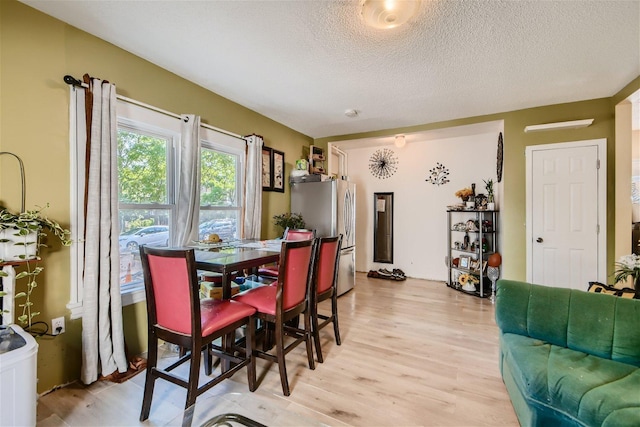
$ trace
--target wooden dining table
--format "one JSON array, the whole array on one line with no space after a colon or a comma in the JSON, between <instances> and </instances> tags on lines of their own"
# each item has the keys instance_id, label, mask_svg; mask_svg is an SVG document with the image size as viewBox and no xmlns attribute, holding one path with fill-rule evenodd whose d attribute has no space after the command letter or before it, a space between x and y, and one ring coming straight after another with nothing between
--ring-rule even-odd
<instances>
[{"instance_id":1,"label":"wooden dining table","mask_svg":"<svg viewBox=\"0 0 640 427\"><path fill-rule=\"evenodd\" d=\"M200 270L220 273L222 276L221 285L222 287L223 299L227 299L231 298L231 285L232 281L231 277L233 273L247 269L251 270L270 263L278 262L280 255L280 247L276 241L239 240L239 241L215 244L204 244L200 243L194 246L196 262L196 268Z\"/></svg>"}]
</instances>

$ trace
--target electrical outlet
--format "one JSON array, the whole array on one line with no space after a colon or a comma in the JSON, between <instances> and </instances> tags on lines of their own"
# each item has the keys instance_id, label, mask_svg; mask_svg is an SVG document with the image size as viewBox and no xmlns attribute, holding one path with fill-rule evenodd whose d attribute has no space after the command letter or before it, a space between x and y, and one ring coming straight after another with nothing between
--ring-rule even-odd
<instances>
[{"instance_id":1,"label":"electrical outlet","mask_svg":"<svg viewBox=\"0 0 640 427\"><path fill-rule=\"evenodd\" d=\"M61 334L65 332L65 318L63 317L60 317L52 319L51 323L52 327L52 335L57 335Z\"/></svg>"}]
</instances>

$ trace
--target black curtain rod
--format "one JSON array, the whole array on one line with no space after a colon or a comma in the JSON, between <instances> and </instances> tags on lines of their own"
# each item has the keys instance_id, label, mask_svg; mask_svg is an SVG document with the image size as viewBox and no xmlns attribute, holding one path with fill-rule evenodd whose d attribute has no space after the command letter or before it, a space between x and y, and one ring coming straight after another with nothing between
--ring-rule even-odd
<instances>
[{"instance_id":1,"label":"black curtain rod","mask_svg":"<svg viewBox=\"0 0 640 427\"><path fill-rule=\"evenodd\" d=\"M63 79L65 83L71 85L81 87L88 87L88 85L80 80L77 79L70 75L65 75Z\"/></svg>"}]
</instances>

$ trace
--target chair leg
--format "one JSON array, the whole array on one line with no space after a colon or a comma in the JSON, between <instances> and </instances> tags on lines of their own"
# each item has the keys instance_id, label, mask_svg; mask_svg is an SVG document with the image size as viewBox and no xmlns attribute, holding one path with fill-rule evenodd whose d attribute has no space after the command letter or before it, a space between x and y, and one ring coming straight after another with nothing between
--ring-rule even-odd
<instances>
[{"instance_id":1,"label":"chair leg","mask_svg":"<svg viewBox=\"0 0 640 427\"><path fill-rule=\"evenodd\" d=\"M189 376L187 391L187 396L185 405L185 409L186 409L195 404L198 393L198 385L200 365L201 355L201 350L202 346L198 346L197 344L192 345Z\"/></svg>"},{"instance_id":2,"label":"chair leg","mask_svg":"<svg viewBox=\"0 0 640 427\"><path fill-rule=\"evenodd\" d=\"M203 348L204 358L204 363L205 373L208 377L212 374L213 368L212 370L213 362L213 357L210 350L210 344L209 344Z\"/></svg>"},{"instance_id":3,"label":"chair leg","mask_svg":"<svg viewBox=\"0 0 640 427\"><path fill-rule=\"evenodd\" d=\"M317 357L319 363L323 363L323 358L320 340L319 328L317 302L312 308L311 316L313 337L315 345Z\"/></svg>"},{"instance_id":4,"label":"chair leg","mask_svg":"<svg viewBox=\"0 0 640 427\"><path fill-rule=\"evenodd\" d=\"M157 357L158 353L157 351L158 341L154 333L150 331L149 333L148 348L148 353L145 384L141 412L140 417L140 421L145 421L149 416L151 406L154 387L156 378L153 374L153 371L157 365Z\"/></svg>"},{"instance_id":5,"label":"chair leg","mask_svg":"<svg viewBox=\"0 0 640 427\"><path fill-rule=\"evenodd\" d=\"M276 353L279 369L283 393L285 396L289 396L290 392L287 375L286 368L285 360L284 343L284 325L280 324L275 327Z\"/></svg>"},{"instance_id":6,"label":"chair leg","mask_svg":"<svg viewBox=\"0 0 640 427\"><path fill-rule=\"evenodd\" d=\"M334 290L334 292L331 299L333 323L334 331L336 342L337 345L341 345L341 341L339 329L338 316L337 291L336 293Z\"/></svg>"},{"instance_id":7,"label":"chair leg","mask_svg":"<svg viewBox=\"0 0 640 427\"><path fill-rule=\"evenodd\" d=\"M315 370L315 362L313 354L312 340L313 340L312 334L311 323L311 317L309 311L310 310L306 310L304 314L304 333L309 366L310 369Z\"/></svg>"},{"instance_id":8,"label":"chair leg","mask_svg":"<svg viewBox=\"0 0 640 427\"><path fill-rule=\"evenodd\" d=\"M255 331L256 329L255 324L256 320L252 317L248 321L246 328L246 357L249 358L249 362L247 366L248 383L249 389L253 393L256 389L256 359L254 351L255 345Z\"/></svg>"}]
</instances>

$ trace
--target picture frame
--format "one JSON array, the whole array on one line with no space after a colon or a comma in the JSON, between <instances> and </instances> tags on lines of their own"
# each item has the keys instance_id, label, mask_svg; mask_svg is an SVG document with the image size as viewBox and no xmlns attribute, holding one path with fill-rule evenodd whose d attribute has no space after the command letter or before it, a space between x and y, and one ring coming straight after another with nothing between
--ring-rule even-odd
<instances>
[{"instance_id":1,"label":"picture frame","mask_svg":"<svg viewBox=\"0 0 640 427\"><path fill-rule=\"evenodd\" d=\"M459 259L459 263L458 267L461 268L465 269L469 269L470 267L471 258L468 256L460 256Z\"/></svg>"},{"instance_id":2,"label":"picture frame","mask_svg":"<svg viewBox=\"0 0 640 427\"><path fill-rule=\"evenodd\" d=\"M481 263L477 260L472 259L471 261L470 259L469 269L474 271L478 271L480 264Z\"/></svg>"},{"instance_id":3,"label":"picture frame","mask_svg":"<svg viewBox=\"0 0 640 427\"><path fill-rule=\"evenodd\" d=\"M273 189L272 166L272 149L263 145L262 150L262 191L270 191Z\"/></svg>"},{"instance_id":4,"label":"picture frame","mask_svg":"<svg viewBox=\"0 0 640 427\"><path fill-rule=\"evenodd\" d=\"M483 273L485 272L487 267L488 261L483 261L481 267L480 272Z\"/></svg>"},{"instance_id":5,"label":"picture frame","mask_svg":"<svg viewBox=\"0 0 640 427\"><path fill-rule=\"evenodd\" d=\"M272 149L271 152L271 179L272 191L284 193L285 189L285 178L284 180L285 172L285 156L284 152L278 150Z\"/></svg>"}]
</instances>

